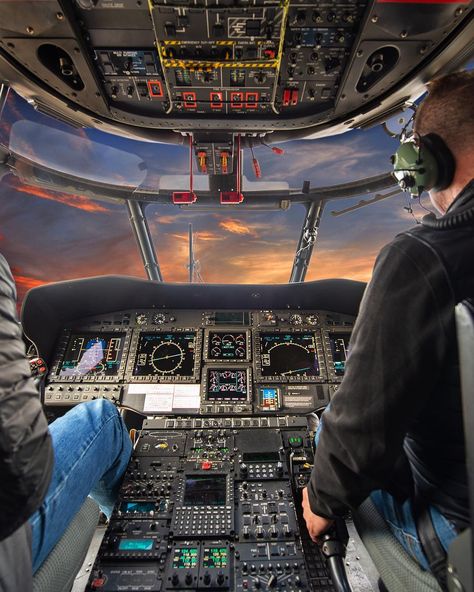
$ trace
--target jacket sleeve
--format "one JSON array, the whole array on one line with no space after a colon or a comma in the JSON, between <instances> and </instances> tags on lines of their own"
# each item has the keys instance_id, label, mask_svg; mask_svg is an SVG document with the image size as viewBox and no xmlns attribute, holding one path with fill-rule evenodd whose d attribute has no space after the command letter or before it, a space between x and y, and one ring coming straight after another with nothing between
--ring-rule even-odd
<instances>
[{"instance_id":1,"label":"jacket sleeve","mask_svg":"<svg viewBox=\"0 0 474 592\"><path fill-rule=\"evenodd\" d=\"M352 336L345 376L329 407L322 417L321 431L316 451L314 467L308 487L310 507L314 513L329 518L342 515L350 508L355 508L374 490L382 488L397 494L396 472L405 478L404 487L397 492L407 494L410 483L407 461L403 451L403 441L413 422L427 403L430 392L435 386L446 351L448 325L442 320L440 296L446 298L446 280L439 266L432 266L433 255L421 246L421 255L416 254L418 246L413 239L403 235L382 250L376 261L372 279L365 292Z\"/></svg>"},{"instance_id":2,"label":"jacket sleeve","mask_svg":"<svg viewBox=\"0 0 474 592\"><path fill-rule=\"evenodd\" d=\"M53 451L47 424L25 354L25 349L16 315L15 304L16 295L12 275L4 258L0 254L0 472L2 479L0 490L0 541L7 537L26 521L42 502L50 482L53 464Z\"/></svg>"}]
</instances>

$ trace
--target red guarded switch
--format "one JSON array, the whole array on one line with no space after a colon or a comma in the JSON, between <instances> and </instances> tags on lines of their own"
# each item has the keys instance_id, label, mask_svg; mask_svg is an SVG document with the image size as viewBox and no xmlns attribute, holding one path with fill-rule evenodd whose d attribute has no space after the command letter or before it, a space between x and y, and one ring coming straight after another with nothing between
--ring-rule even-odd
<instances>
[{"instance_id":1,"label":"red guarded switch","mask_svg":"<svg viewBox=\"0 0 474 592\"><path fill-rule=\"evenodd\" d=\"M172 197L173 204L191 204L197 202L197 196L194 192L190 191L184 192L173 192Z\"/></svg>"},{"instance_id":2,"label":"red guarded switch","mask_svg":"<svg viewBox=\"0 0 474 592\"><path fill-rule=\"evenodd\" d=\"M238 204L243 202L244 198L243 194L241 192L237 191L232 191L234 192L221 192L220 195L220 203L223 204Z\"/></svg>"}]
</instances>

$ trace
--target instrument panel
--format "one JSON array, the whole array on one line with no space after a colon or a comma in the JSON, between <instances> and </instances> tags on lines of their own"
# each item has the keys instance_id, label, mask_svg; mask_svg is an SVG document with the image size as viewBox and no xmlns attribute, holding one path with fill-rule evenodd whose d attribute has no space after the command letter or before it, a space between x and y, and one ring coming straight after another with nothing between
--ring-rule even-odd
<instances>
[{"instance_id":1,"label":"instrument panel","mask_svg":"<svg viewBox=\"0 0 474 592\"><path fill-rule=\"evenodd\" d=\"M213 310L129 310L79 320L62 329L45 386L45 405L66 406L99 397L111 398L148 415L160 413L216 414L243 413L271 414L279 412L304 413L326 406L344 374L354 317L321 311L281 310Z\"/></svg>"},{"instance_id":2,"label":"instrument panel","mask_svg":"<svg viewBox=\"0 0 474 592\"><path fill-rule=\"evenodd\" d=\"M246 425L234 418L220 417L205 425L201 419L178 420L171 418L157 417L146 420L123 480L116 505L91 572L87 590L107 592L147 590L153 592L180 590L216 590L242 592L249 590L272 590L284 592L333 592L335 588L326 561L318 546L311 542L301 513L301 490L309 479L313 458L311 439L304 417L277 416L250 420Z\"/></svg>"}]
</instances>

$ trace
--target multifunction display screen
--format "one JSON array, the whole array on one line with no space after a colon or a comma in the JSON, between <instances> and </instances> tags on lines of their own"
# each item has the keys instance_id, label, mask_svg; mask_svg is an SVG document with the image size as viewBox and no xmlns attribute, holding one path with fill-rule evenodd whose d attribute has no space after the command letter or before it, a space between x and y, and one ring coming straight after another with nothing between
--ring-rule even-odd
<instances>
[{"instance_id":1,"label":"multifunction display screen","mask_svg":"<svg viewBox=\"0 0 474 592\"><path fill-rule=\"evenodd\" d=\"M190 475L186 476L183 506L224 506L226 503L226 475L220 475L206 476L200 475Z\"/></svg>"},{"instance_id":2,"label":"multifunction display screen","mask_svg":"<svg viewBox=\"0 0 474 592\"><path fill-rule=\"evenodd\" d=\"M156 542L152 539L122 539L119 543L119 550L124 551L149 551L153 550L154 542Z\"/></svg>"},{"instance_id":3,"label":"multifunction display screen","mask_svg":"<svg viewBox=\"0 0 474 592\"><path fill-rule=\"evenodd\" d=\"M247 356L247 334L244 332L232 332L210 331L208 338L208 359L214 361L239 361L246 360Z\"/></svg>"},{"instance_id":4,"label":"multifunction display screen","mask_svg":"<svg viewBox=\"0 0 474 592\"><path fill-rule=\"evenodd\" d=\"M204 547L203 552L203 569L220 569L228 567L228 553L227 548L223 547Z\"/></svg>"},{"instance_id":5,"label":"multifunction display screen","mask_svg":"<svg viewBox=\"0 0 474 592\"><path fill-rule=\"evenodd\" d=\"M320 375L320 366L317 354L315 334L311 332L295 333L260 333L259 337L260 343L260 357L261 375L265 377L276 377L287 379L294 377L316 377Z\"/></svg>"},{"instance_id":6,"label":"multifunction display screen","mask_svg":"<svg viewBox=\"0 0 474 592\"><path fill-rule=\"evenodd\" d=\"M116 376L118 373L122 356L125 333L114 333L113 332L96 334L90 333L72 334L69 339L64 356L59 369L58 376L62 377L86 377L109 376Z\"/></svg>"},{"instance_id":7,"label":"multifunction display screen","mask_svg":"<svg viewBox=\"0 0 474 592\"><path fill-rule=\"evenodd\" d=\"M120 511L125 514L144 513L149 513L155 511L155 502L141 501L132 501L128 502L122 502L120 507Z\"/></svg>"},{"instance_id":8,"label":"multifunction display screen","mask_svg":"<svg viewBox=\"0 0 474 592\"><path fill-rule=\"evenodd\" d=\"M235 369L223 368L221 369L208 369L207 380L207 388L206 397L208 401L245 401L248 397L248 375L246 369Z\"/></svg>"},{"instance_id":9,"label":"multifunction display screen","mask_svg":"<svg viewBox=\"0 0 474 592\"><path fill-rule=\"evenodd\" d=\"M173 560L172 569L193 569L198 567L198 547L188 547L186 548L182 548L174 549Z\"/></svg>"},{"instance_id":10,"label":"multifunction display screen","mask_svg":"<svg viewBox=\"0 0 474 592\"><path fill-rule=\"evenodd\" d=\"M350 333L330 333L329 336L333 362L333 368L336 375L340 376L344 375L345 371L346 361L349 354L349 343L351 335Z\"/></svg>"},{"instance_id":11,"label":"multifunction display screen","mask_svg":"<svg viewBox=\"0 0 474 592\"><path fill-rule=\"evenodd\" d=\"M165 333L140 333L134 367L133 376L147 376L151 375L181 377L189 377L194 375L196 332L187 332L179 333L175 332Z\"/></svg>"}]
</instances>

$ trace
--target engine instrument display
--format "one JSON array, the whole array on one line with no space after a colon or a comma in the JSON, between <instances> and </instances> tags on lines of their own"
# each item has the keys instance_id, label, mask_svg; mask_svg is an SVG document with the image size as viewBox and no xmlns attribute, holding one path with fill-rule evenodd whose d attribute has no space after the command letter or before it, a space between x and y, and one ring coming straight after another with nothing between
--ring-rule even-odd
<instances>
[{"instance_id":1,"label":"engine instrument display","mask_svg":"<svg viewBox=\"0 0 474 592\"><path fill-rule=\"evenodd\" d=\"M118 373L122 356L125 333L114 333L113 332L96 334L90 333L72 334L69 339L64 356L59 368L58 375L60 378L71 377L95 377L100 375L107 376L116 376Z\"/></svg>"},{"instance_id":2,"label":"engine instrument display","mask_svg":"<svg viewBox=\"0 0 474 592\"><path fill-rule=\"evenodd\" d=\"M207 379L206 400L214 402L237 401L246 401L248 397L249 381L247 369L241 368L236 369L226 368L213 368L207 370Z\"/></svg>"},{"instance_id":3,"label":"engine instrument display","mask_svg":"<svg viewBox=\"0 0 474 592\"><path fill-rule=\"evenodd\" d=\"M320 377L320 363L318 358L315 333L309 332L298 333L294 332L282 333L260 333L259 337L260 349L260 368L261 376L270 379L291 380L296 377Z\"/></svg>"},{"instance_id":4,"label":"engine instrument display","mask_svg":"<svg viewBox=\"0 0 474 592\"><path fill-rule=\"evenodd\" d=\"M349 343L351 335L350 333L330 333L329 336L334 371L337 376L343 376L345 372L346 361L349 354Z\"/></svg>"},{"instance_id":5,"label":"engine instrument display","mask_svg":"<svg viewBox=\"0 0 474 592\"><path fill-rule=\"evenodd\" d=\"M185 332L181 333L175 332L152 332L148 333L141 333L138 341L137 350L133 371L133 376L148 376L153 375L167 377L192 377L194 373L195 362L196 332Z\"/></svg>"},{"instance_id":6,"label":"engine instrument display","mask_svg":"<svg viewBox=\"0 0 474 592\"><path fill-rule=\"evenodd\" d=\"M210 331L207 337L207 359L210 361L246 361L248 358L248 334L245 332Z\"/></svg>"},{"instance_id":7,"label":"engine instrument display","mask_svg":"<svg viewBox=\"0 0 474 592\"><path fill-rule=\"evenodd\" d=\"M183 506L224 506L226 502L226 491L227 483L225 475L214 475L210 476L198 475L190 475L186 476Z\"/></svg>"}]
</instances>

